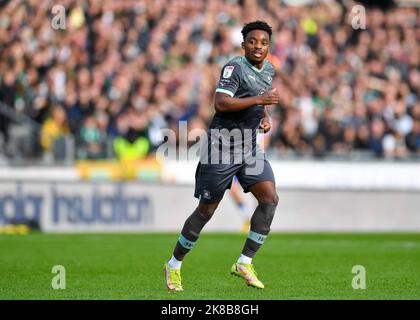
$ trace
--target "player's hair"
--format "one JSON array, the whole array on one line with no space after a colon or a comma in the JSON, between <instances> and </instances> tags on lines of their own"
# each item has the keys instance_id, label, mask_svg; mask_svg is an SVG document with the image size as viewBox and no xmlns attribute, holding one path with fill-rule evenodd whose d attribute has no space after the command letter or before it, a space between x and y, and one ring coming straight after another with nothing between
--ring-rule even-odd
<instances>
[{"instance_id":1,"label":"player's hair","mask_svg":"<svg viewBox=\"0 0 420 320\"><path fill-rule=\"evenodd\" d=\"M245 24L241 32L244 40L249 32L255 30L261 30L265 31L269 34L269 38L271 39L272 31L272 29L270 25L263 21L258 20L256 21L255 21L248 23Z\"/></svg>"}]
</instances>

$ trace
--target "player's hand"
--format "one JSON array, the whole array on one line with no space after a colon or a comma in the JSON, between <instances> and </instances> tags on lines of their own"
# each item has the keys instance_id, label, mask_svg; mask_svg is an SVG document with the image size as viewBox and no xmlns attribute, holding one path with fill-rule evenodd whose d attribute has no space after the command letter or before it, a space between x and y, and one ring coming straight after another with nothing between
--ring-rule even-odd
<instances>
[{"instance_id":1,"label":"player's hand","mask_svg":"<svg viewBox=\"0 0 420 320\"><path fill-rule=\"evenodd\" d=\"M265 117L261 120L260 125L260 129L263 129L265 134L271 130L271 125L269 119L270 118Z\"/></svg>"},{"instance_id":2,"label":"player's hand","mask_svg":"<svg viewBox=\"0 0 420 320\"><path fill-rule=\"evenodd\" d=\"M257 104L265 105L269 105L276 104L279 102L279 98L278 93L276 88L272 89L272 90L264 92L262 95L258 96L259 100L259 103Z\"/></svg>"}]
</instances>

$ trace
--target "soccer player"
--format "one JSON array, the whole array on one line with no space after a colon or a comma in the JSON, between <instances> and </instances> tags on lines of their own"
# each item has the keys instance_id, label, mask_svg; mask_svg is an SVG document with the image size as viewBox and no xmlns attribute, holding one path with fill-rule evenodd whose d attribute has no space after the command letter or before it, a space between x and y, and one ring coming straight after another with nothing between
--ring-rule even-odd
<instances>
[{"instance_id":1,"label":"soccer player","mask_svg":"<svg viewBox=\"0 0 420 320\"><path fill-rule=\"evenodd\" d=\"M226 190L230 188L235 174L245 193L250 191L259 203L251 218L250 230L239 259L231 267L230 273L246 280L247 285L261 289L265 287L259 279L252 263L252 259L267 237L275 212L278 201L273 172L264 152L256 144L257 131L262 130L265 134L271 127L266 106L278 103L279 98L276 89L272 89L272 82L275 72L274 66L265 59L269 52L272 29L265 21L255 21L244 25L242 31L244 56L235 57L223 67L218 85L216 89L214 106L216 111L208 132L207 147L208 155L200 159L196 172L195 197L199 198L198 206L185 222L171 258L164 266L167 288L173 291L182 291L181 274L181 265L185 256L192 248L198 239L200 232L213 215ZM228 147L230 157L238 155L237 147L241 146L240 153L241 161L230 161L226 164L226 152L222 152L220 163L220 144ZM241 142L236 140L238 130L241 134ZM227 136L225 131L237 133ZM219 159L215 164L214 158ZM252 135L247 134L251 130Z\"/></svg>"}]
</instances>

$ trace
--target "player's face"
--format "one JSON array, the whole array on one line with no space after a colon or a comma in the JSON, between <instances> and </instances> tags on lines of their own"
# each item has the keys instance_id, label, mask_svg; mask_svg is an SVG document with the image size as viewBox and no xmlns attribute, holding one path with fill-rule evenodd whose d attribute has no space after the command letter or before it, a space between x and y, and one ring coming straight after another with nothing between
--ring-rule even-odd
<instances>
[{"instance_id":1,"label":"player's face","mask_svg":"<svg viewBox=\"0 0 420 320\"><path fill-rule=\"evenodd\" d=\"M242 48L244 49L246 58L252 62L256 64L262 63L267 56L269 49L270 44L269 35L266 31L260 30L253 30L248 33L245 40L242 44Z\"/></svg>"}]
</instances>

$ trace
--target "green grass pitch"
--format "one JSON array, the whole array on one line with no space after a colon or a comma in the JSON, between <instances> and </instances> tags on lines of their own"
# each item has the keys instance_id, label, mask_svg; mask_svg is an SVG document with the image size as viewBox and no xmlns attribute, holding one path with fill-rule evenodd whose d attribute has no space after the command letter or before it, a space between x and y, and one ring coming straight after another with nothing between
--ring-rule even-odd
<instances>
[{"instance_id":1,"label":"green grass pitch","mask_svg":"<svg viewBox=\"0 0 420 320\"><path fill-rule=\"evenodd\" d=\"M229 274L229 269L240 253L245 239L243 234L203 233L193 250L184 260L182 275L185 291L180 293L167 293L162 268L164 263L170 256L178 234L51 234L33 233L25 236L0 235L0 299L216 299L420 299L420 234L372 233L322 233L318 234L300 233L272 233L254 260L255 267L266 288L262 290L247 287L244 281ZM54 265L64 265L66 272L66 290L53 290L50 282L54 276L51 271ZM354 275L351 268L355 265L363 265L366 270L366 290L354 290L351 285Z\"/></svg>"}]
</instances>

